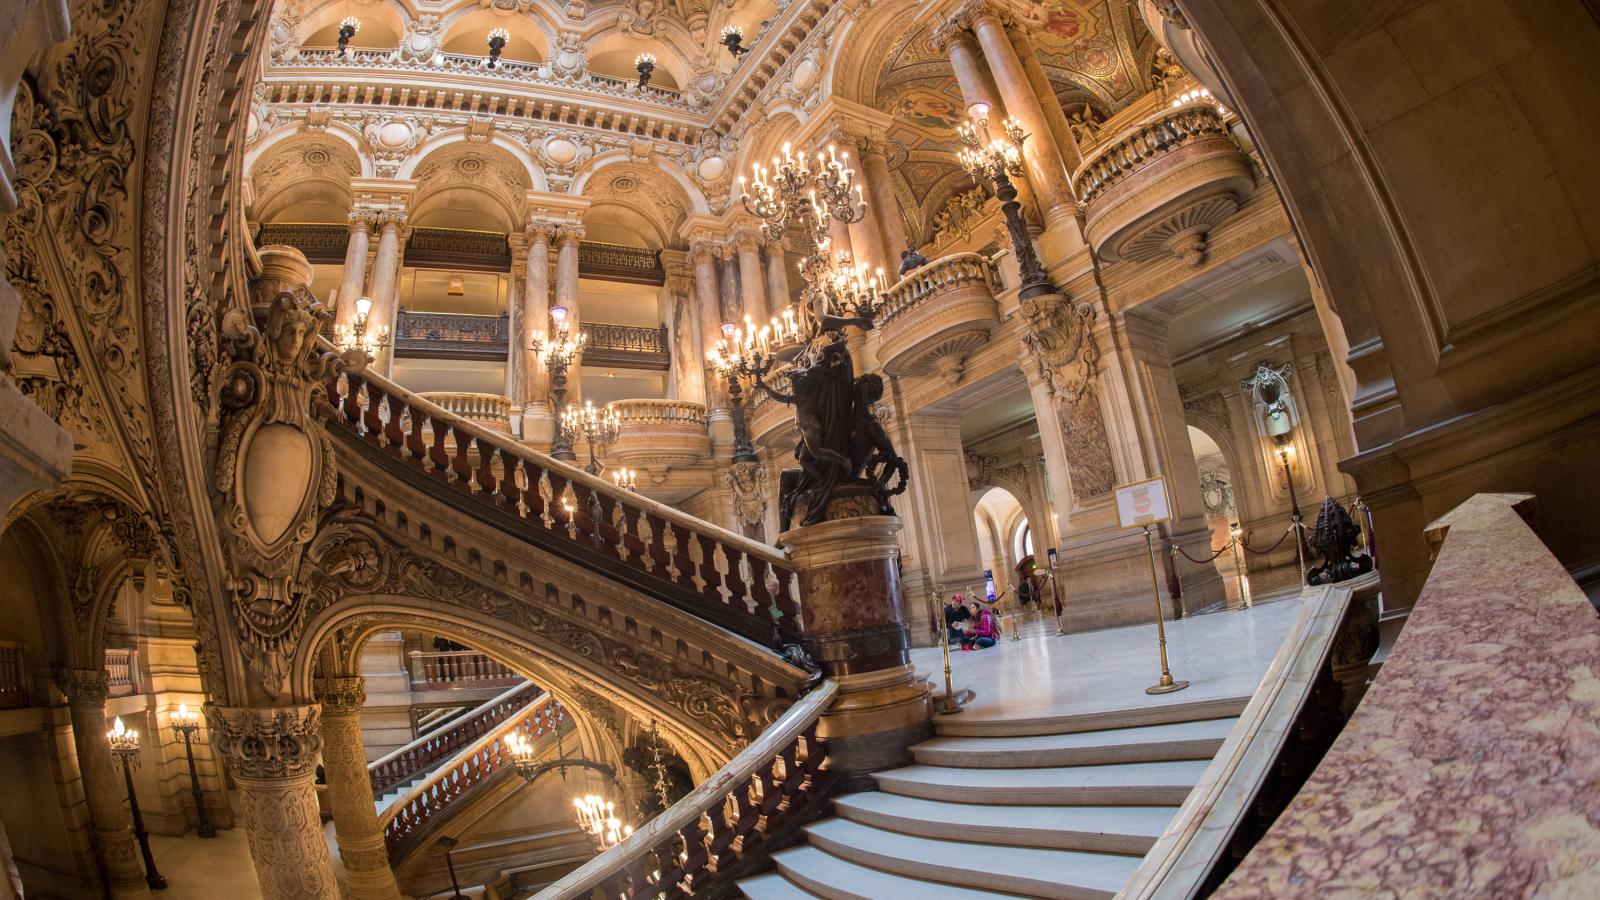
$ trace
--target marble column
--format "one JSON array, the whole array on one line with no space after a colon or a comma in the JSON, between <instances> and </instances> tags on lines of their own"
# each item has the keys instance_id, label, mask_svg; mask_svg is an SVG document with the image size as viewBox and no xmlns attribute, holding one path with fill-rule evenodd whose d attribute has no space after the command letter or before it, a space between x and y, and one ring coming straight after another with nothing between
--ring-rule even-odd
<instances>
[{"instance_id":1,"label":"marble column","mask_svg":"<svg viewBox=\"0 0 1600 900\"><path fill-rule=\"evenodd\" d=\"M549 374L539 354L530 350L534 338L548 339L550 322L550 243L555 234L555 226L549 222L530 220L525 234L527 250L523 290L523 312L520 350L523 355L523 412L522 435L525 440L531 440L549 433L549 422L553 417L549 396Z\"/></svg>"},{"instance_id":2,"label":"marble column","mask_svg":"<svg viewBox=\"0 0 1600 900\"><path fill-rule=\"evenodd\" d=\"M351 900L397 900L400 896L374 806L363 745L360 714L366 698L363 678L356 676L318 679L315 690L322 709L321 734L323 741L322 755L327 787L331 795L333 817L339 853L346 871L347 897Z\"/></svg>"},{"instance_id":3,"label":"marble column","mask_svg":"<svg viewBox=\"0 0 1600 900\"><path fill-rule=\"evenodd\" d=\"M376 214L379 237L376 255L373 262L367 295L373 302L367 325L368 334L387 328L390 339L388 345L376 354L374 366L380 375L387 377L392 374L392 362L398 310L398 283L402 259L402 244L404 237L405 214L399 211L387 210Z\"/></svg>"},{"instance_id":4,"label":"marble column","mask_svg":"<svg viewBox=\"0 0 1600 900\"><path fill-rule=\"evenodd\" d=\"M524 297L527 261L525 244L520 237L513 235L507 240L513 257L507 285L507 353L503 392L508 401L508 427L515 433L520 427L526 400L525 391L526 381L525 360L526 348L524 338L528 330Z\"/></svg>"},{"instance_id":5,"label":"marble column","mask_svg":"<svg viewBox=\"0 0 1600 900\"><path fill-rule=\"evenodd\" d=\"M790 306L791 291L785 252L781 241L769 241L765 246L767 284L770 309L773 315L781 316L782 312Z\"/></svg>"},{"instance_id":6,"label":"marble column","mask_svg":"<svg viewBox=\"0 0 1600 900\"><path fill-rule=\"evenodd\" d=\"M93 826L100 863L108 891L113 898L151 898L126 803L126 789L106 739L106 671L71 669L61 673L60 686L68 701L72 721L73 735L90 819Z\"/></svg>"},{"instance_id":7,"label":"marble column","mask_svg":"<svg viewBox=\"0 0 1600 900\"><path fill-rule=\"evenodd\" d=\"M1015 52L1023 66L1030 89L1040 104L1050 135L1053 139L1066 173L1069 178L1082 163L1082 155L1075 135L1036 52L1027 30L1023 28L1008 29L1008 36Z\"/></svg>"},{"instance_id":8,"label":"marble column","mask_svg":"<svg viewBox=\"0 0 1600 900\"><path fill-rule=\"evenodd\" d=\"M872 140L865 143L862 152L866 188L872 205L869 214L878 227L885 253L886 280L891 283L896 282L901 252L911 246L904 224L904 220L895 196L887 159L887 146L883 140Z\"/></svg>"},{"instance_id":9,"label":"marble column","mask_svg":"<svg viewBox=\"0 0 1600 900\"><path fill-rule=\"evenodd\" d=\"M1009 114L1018 120L1029 137L1023 147L1023 157L1029 183L1034 189L1045 214L1047 226L1076 219L1076 207L1061 154L1053 137L1039 98L1034 93L1023 64L1011 42L1001 12L986 5L975 16L973 26L977 38ZM991 123L999 121L991 116Z\"/></svg>"},{"instance_id":10,"label":"marble column","mask_svg":"<svg viewBox=\"0 0 1600 900\"><path fill-rule=\"evenodd\" d=\"M555 305L567 308L567 322L574 335L581 331L581 316L579 306L579 248L586 231L580 223L566 223L557 227L556 238L558 247L556 269ZM580 371L582 357L580 353L567 372L566 393L566 403L582 406ZM552 410L553 416L558 422L563 410Z\"/></svg>"},{"instance_id":11,"label":"marble column","mask_svg":"<svg viewBox=\"0 0 1600 900\"><path fill-rule=\"evenodd\" d=\"M934 32L933 45L946 53L955 75L966 111L979 102L988 105L991 123L1005 119L1005 109L995 83L981 57L976 37L953 20L941 26ZM1020 201L1033 229L1037 227L1039 217L1036 208L1038 204L1034 187L1025 179L1017 179L1016 184Z\"/></svg>"},{"instance_id":12,"label":"marble column","mask_svg":"<svg viewBox=\"0 0 1600 900\"><path fill-rule=\"evenodd\" d=\"M318 705L271 708L216 707L208 704L205 708L215 749L229 767L243 811L250 853L264 900L337 900L340 895L318 809L314 785L315 770L323 745Z\"/></svg>"},{"instance_id":13,"label":"marble column","mask_svg":"<svg viewBox=\"0 0 1600 900\"><path fill-rule=\"evenodd\" d=\"M670 320L670 334L672 342L672 367L676 399L707 406L706 359L698 312L691 300L691 275L687 255L679 251L663 250L662 255L666 273L666 283Z\"/></svg>"},{"instance_id":14,"label":"marble column","mask_svg":"<svg viewBox=\"0 0 1600 900\"><path fill-rule=\"evenodd\" d=\"M743 328L744 309L740 297L737 263L737 253L731 243L718 246L718 262L720 297L719 302L723 322L731 322Z\"/></svg>"},{"instance_id":15,"label":"marble column","mask_svg":"<svg viewBox=\"0 0 1600 900\"><path fill-rule=\"evenodd\" d=\"M377 216L372 210L354 209L349 213L349 234L341 281L336 302L336 324L346 327L354 321L356 313L356 302L362 296L370 244L370 230Z\"/></svg>"},{"instance_id":16,"label":"marble column","mask_svg":"<svg viewBox=\"0 0 1600 900\"><path fill-rule=\"evenodd\" d=\"M795 626L807 651L840 686L839 696L820 720L819 736L829 744L829 768L846 791L874 789L871 773L911 763L910 747L932 734L929 688L910 666L909 637L898 569L900 518L893 516L853 515L865 507L857 497L830 502L830 518L816 525L796 527L780 535L777 542L793 559L805 600Z\"/></svg>"},{"instance_id":17,"label":"marble column","mask_svg":"<svg viewBox=\"0 0 1600 900\"><path fill-rule=\"evenodd\" d=\"M755 231L740 231L735 235L734 246L737 254L742 312L759 327L770 318L773 307L767 302L765 279L760 260L760 237Z\"/></svg>"},{"instance_id":18,"label":"marble column","mask_svg":"<svg viewBox=\"0 0 1600 900\"><path fill-rule=\"evenodd\" d=\"M698 357L703 369L707 397L708 419L715 430L719 424L727 430L730 416L725 387L705 362L706 356L721 338L721 326L725 321L721 311L717 261L714 245L705 240L698 240L691 245L690 255L694 279L694 305L698 313L700 344Z\"/></svg>"}]
</instances>

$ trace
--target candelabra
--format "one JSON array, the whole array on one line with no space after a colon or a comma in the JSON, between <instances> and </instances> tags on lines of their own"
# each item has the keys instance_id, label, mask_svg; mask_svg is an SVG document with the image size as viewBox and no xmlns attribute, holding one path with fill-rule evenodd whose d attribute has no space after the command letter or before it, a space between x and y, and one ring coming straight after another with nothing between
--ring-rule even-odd
<instances>
[{"instance_id":1,"label":"candelabra","mask_svg":"<svg viewBox=\"0 0 1600 900\"><path fill-rule=\"evenodd\" d=\"M561 418L559 426L564 444L569 447L575 445L581 434L588 446L589 462L583 469L590 474L598 476L605 468L597 459L597 445L608 445L617 439L620 429L620 415L612 408L596 408L592 402L586 402L583 408L579 409L569 404Z\"/></svg>"},{"instance_id":2,"label":"candelabra","mask_svg":"<svg viewBox=\"0 0 1600 900\"><path fill-rule=\"evenodd\" d=\"M537 762L535 746L518 730L507 734L506 743L515 770L530 785L546 773L556 770L566 782L569 769L590 770L615 783L615 771L612 767L583 758L566 759L559 726L555 728L559 753L554 760ZM633 827L623 823L616 813L616 803L603 794L576 787L573 802L577 823L601 852L614 846L633 832Z\"/></svg>"},{"instance_id":3,"label":"candelabra","mask_svg":"<svg viewBox=\"0 0 1600 900\"><path fill-rule=\"evenodd\" d=\"M536 354L543 353L545 365L550 371L554 410L558 413L565 407L567 372L582 351L587 335L581 331L574 335L567 321L567 308L558 306L550 310L550 330L548 337L534 336L529 349ZM551 456L566 461L576 461L576 456L558 421L553 437Z\"/></svg>"},{"instance_id":4,"label":"candelabra","mask_svg":"<svg viewBox=\"0 0 1600 900\"><path fill-rule=\"evenodd\" d=\"M496 67L510 35L508 30L502 27L498 27L491 30L488 35L487 45L489 50L489 55L487 67L492 68Z\"/></svg>"},{"instance_id":5,"label":"candelabra","mask_svg":"<svg viewBox=\"0 0 1600 900\"><path fill-rule=\"evenodd\" d=\"M144 825L131 774L132 768L137 766L140 747L138 731L126 728L118 716L114 722L114 727L107 732L107 740L111 751L121 762L132 819L134 833L140 847L146 872L146 883L151 890L164 890L167 886L167 880L158 871L150 848L148 834Z\"/></svg>"},{"instance_id":6,"label":"candelabra","mask_svg":"<svg viewBox=\"0 0 1600 900\"><path fill-rule=\"evenodd\" d=\"M189 710L186 704L180 704L179 710L171 715L173 729L183 738L186 754L192 793L195 802L197 821L197 835L202 838L212 838L216 836L215 830L209 821L205 806L203 793L199 785L192 747L192 738L197 735L200 727L200 715Z\"/></svg>"},{"instance_id":7,"label":"candelabra","mask_svg":"<svg viewBox=\"0 0 1600 900\"><path fill-rule=\"evenodd\" d=\"M614 483L618 488L637 493L637 472L629 468L617 467L612 469L611 476Z\"/></svg>"},{"instance_id":8,"label":"candelabra","mask_svg":"<svg viewBox=\"0 0 1600 900\"><path fill-rule=\"evenodd\" d=\"M722 325L723 337L706 356L714 371L728 383L734 438L732 463L745 463L759 461L749 437L742 396L744 379L756 384L767 375L778 360L775 348L794 342L799 336L799 327L792 310L785 310L781 317L774 317L769 324L756 328L747 316L743 331L730 322Z\"/></svg>"},{"instance_id":9,"label":"candelabra","mask_svg":"<svg viewBox=\"0 0 1600 900\"><path fill-rule=\"evenodd\" d=\"M1028 136L1013 117L1002 122L1000 133L991 134L988 118L989 106L979 102L971 108L971 121L960 126L959 135L963 148L959 153L959 160L975 182L991 182L999 200L1021 277L1020 299L1025 300L1055 292L1054 287L1039 261L1022 214L1016 186L1012 179L1022 175L1022 145Z\"/></svg>"},{"instance_id":10,"label":"candelabra","mask_svg":"<svg viewBox=\"0 0 1600 900\"><path fill-rule=\"evenodd\" d=\"M743 35L741 30L738 26L729 25L722 30L720 43L737 59L751 52L751 48L742 46Z\"/></svg>"},{"instance_id":11,"label":"candelabra","mask_svg":"<svg viewBox=\"0 0 1600 900\"><path fill-rule=\"evenodd\" d=\"M638 87L641 91L650 83L656 63L656 56L647 52L638 54L635 61L636 69L639 74Z\"/></svg>"},{"instance_id":12,"label":"candelabra","mask_svg":"<svg viewBox=\"0 0 1600 900\"><path fill-rule=\"evenodd\" d=\"M338 57L345 57L350 41L360 29L360 22L354 15L341 20L338 32Z\"/></svg>"},{"instance_id":13,"label":"candelabra","mask_svg":"<svg viewBox=\"0 0 1600 900\"><path fill-rule=\"evenodd\" d=\"M388 345L390 336L388 325L381 325L373 332L369 334L369 319L373 304L372 298L363 296L356 300L356 317L350 325L340 326L336 338L342 350L348 351L361 350L369 359L374 357Z\"/></svg>"}]
</instances>

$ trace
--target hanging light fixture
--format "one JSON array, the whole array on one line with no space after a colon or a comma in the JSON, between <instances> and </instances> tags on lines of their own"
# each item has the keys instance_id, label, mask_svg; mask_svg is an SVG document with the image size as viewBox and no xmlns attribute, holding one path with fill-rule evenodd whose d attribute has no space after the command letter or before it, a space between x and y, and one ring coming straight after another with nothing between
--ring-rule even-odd
<instances>
[{"instance_id":1,"label":"hanging light fixture","mask_svg":"<svg viewBox=\"0 0 1600 900\"><path fill-rule=\"evenodd\" d=\"M489 51L488 68L495 68L510 37L509 31L503 27L496 27L489 32L487 43Z\"/></svg>"},{"instance_id":2,"label":"hanging light fixture","mask_svg":"<svg viewBox=\"0 0 1600 900\"><path fill-rule=\"evenodd\" d=\"M623 822L618 814L616 800L603 789L599 791L589 790L587 784L580 788L574 782L573 808L578 825L601 852L619 843L634 831L633 827ZM546 773L556 771L566 783L569 769L591 770L616 785L615 771L612 767L583 758L566 759L559 723L555 729L558 752L554 760L540 762L535 759L536 752L533 743L517 729L506 736L506 743L515 769L530 785Z\"/></svg>"},{"instance_id":3,"label":"hanging light fixture","mask_svg":"<svg viewBox=\"0 0 1600 900\"><path fill-rule=\"evenodd\" d=\"M734 25L727 25L721 32L721 42L736 59L751 52L751 48L742 46L743 35L742 29Z\"/></svg>"},{"instance_id":4,"label":"hanging light fixture","mask_svg":"<svg viewBox=\"0 0 1600 900\"><path fill-rule=\"evenodd\" d=\"M656 58L652 53L644 52L635 57L636 69L639 74L638 87L641 91L650 83L656 63Z\"/></svg>"},{"instance_id":5,"label":"hanging light fixture","mask_svg":"<svg viewBox=\"0 0 1600 900\"><path fill-rule=\"evenodd\" d=\"M338 57L345 57L350 41L360 29L360 22L355 16L350 16L341 20L338 32Z\"/></svg>"}]
</instances>

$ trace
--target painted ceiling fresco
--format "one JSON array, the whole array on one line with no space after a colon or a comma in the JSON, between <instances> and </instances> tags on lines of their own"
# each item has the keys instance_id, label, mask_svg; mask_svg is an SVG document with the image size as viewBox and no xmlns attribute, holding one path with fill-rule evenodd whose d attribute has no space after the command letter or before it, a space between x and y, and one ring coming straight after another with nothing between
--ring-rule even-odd
<instances>
[{"instance_id":1,"label":"painted ceiling fresco","mask_svg":"<svg viewBox=\"0 0 1600 900\"><path fill-rule=\"evenodd\" d=\"M888 136L896 147L890 163L897 176L896 188L911 232L925 238L931 231L934 217L950 196L973 186L955 160L956 130L963 112L962 98L946 56L931 47L931 25L917 25L897 36L886 50L876 83L875 106L895 119ZM1152 88L1151 62L1157 46L1130 0L1034 0L1020 15L1026 22L1039 59L1064 109L1071 113L1089 107L1091 119L1102 120Z\"/></svg>"}]
</instances>

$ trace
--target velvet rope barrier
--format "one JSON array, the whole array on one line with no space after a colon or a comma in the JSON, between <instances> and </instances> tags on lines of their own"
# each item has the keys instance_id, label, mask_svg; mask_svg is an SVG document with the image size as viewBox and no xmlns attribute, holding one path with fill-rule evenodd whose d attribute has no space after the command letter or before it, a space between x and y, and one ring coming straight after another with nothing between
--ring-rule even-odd
<instances>
[{"instance_id":1,"label":"velvet rope barrier","mask_svg":"<svg viewBox=\"0 0 1600 900\"><path fill-rule=\"evenodd\" d=\"M1264 550L1257 550L1249 546L1247 541L1240 537L1240 545L1248 552L1260 555L1270 554L1275 551L1294 530L1292 524L1273 546Z\"/></svg>"}]
</instances>

